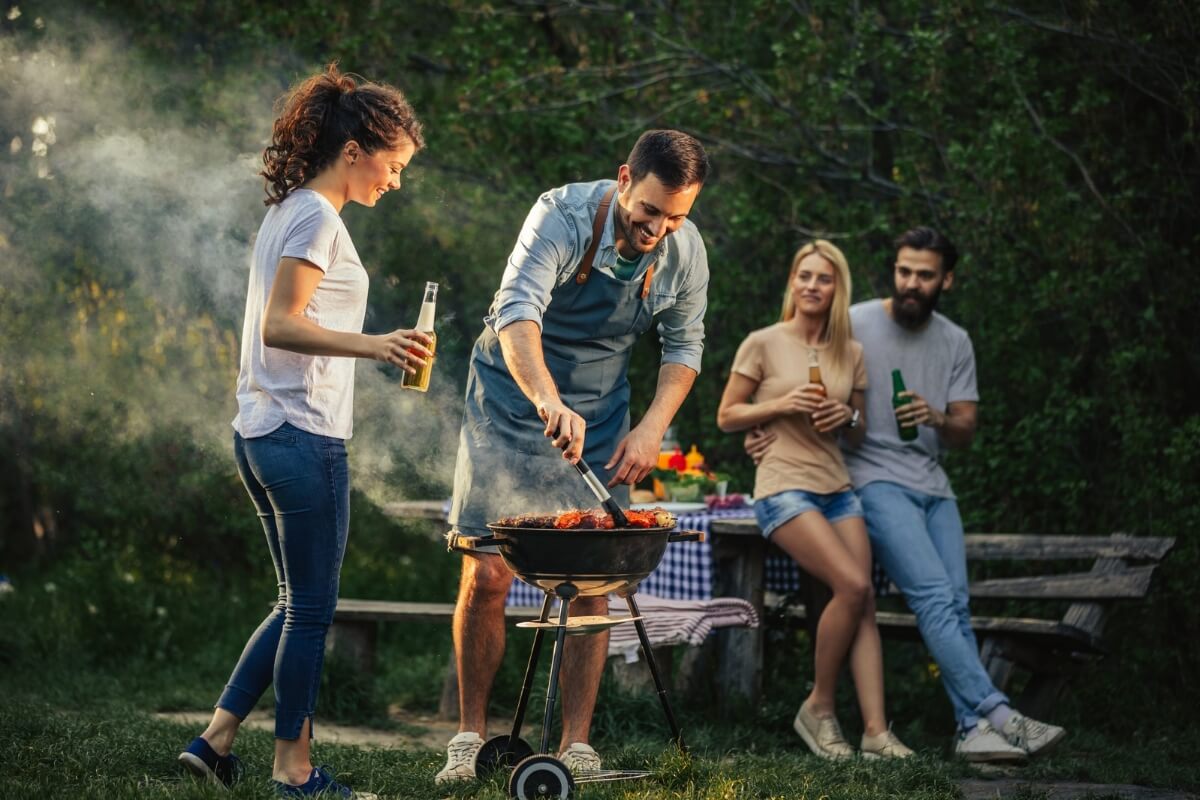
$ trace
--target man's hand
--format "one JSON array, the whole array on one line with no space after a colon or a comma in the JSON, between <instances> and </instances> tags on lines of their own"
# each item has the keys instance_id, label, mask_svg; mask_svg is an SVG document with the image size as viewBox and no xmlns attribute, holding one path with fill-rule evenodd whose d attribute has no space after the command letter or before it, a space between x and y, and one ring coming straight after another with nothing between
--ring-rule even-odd
<instances>
[{"instance_id":1,"label":"man's hand","mask_svg":"<svg viewBox=\"0 0 1200 800\"><path fill-rule=\"evenodd\" d=\"M611 488L620 484L634 485L644 479L657 465L662 440L662 436L648 429L644 424L640 424L618 443L611 458L604 468L610 471L616 469L607 485Z\"/></svg>"},{"instance_id":2,"label":"man's hand","mask_svg":"<svg viewBox=\"0 0 1200 800\"><path fill-rule=\"evenodd\" d=\"M538 416L546 423L544 434L551 439L554 446L563 450L563 457L573 464L577 463L582 456L584 445L586 426L585 420L557 399L537 403Z\"/></svg>"},{"instance_id":3,"label":"man's hand","mask_svg":"<svg viewBox=\"0 0 1200 800\"><path fill-rule=\"evenodd\" d=\"M794 388L773 402L776 415L781 416L801 413L814 414L826 398L823 389L815 384L806 384L802 387Z\"/></svg>"},{"instance_id":4,"label":"man's hand","mask_svg":"<svg viewBox=\"0 0 1200 800\"><path fill-rule=\"evenodd\" d=\"M745 450L755 465L760 464L770 446L777 438L777 434L769 432L757 426L748 431L744 438L744 446Z\"/></svg>"},{"instance_id":5,"label":"man's hand","mask_svg":"<svg viewBox=\"0 0 1200 800\"><path fill-rule=\"evenodd\" d=\"M928 405L924 398L912 391L900 392L900 396L912 398L911 402L896 409L896 416L901 426L906 427L915 427L919 425L926 425L940 430L945 424L946 414Z\"/></svg>"},{"instance_id":6,"label":"man's hand","mask_svg":"<svg viewBox=\"0 0 1200 800\"><path fill-rule=\"evenodd\" d=\"M844 425L852 418L853 410L848 404L826 398L818 405L818 409L813 414L813 428L820 433L826 433Z\"/></svg>"}]
</instances>

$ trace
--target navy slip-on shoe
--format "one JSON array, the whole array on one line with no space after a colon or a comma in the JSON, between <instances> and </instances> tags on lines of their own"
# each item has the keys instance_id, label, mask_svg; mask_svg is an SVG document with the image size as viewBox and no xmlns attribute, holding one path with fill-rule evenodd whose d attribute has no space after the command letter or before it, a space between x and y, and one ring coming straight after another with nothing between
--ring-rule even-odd
<instances>
[{"instance_id":1,"label":"navy slip-on shoe","mask_svg":"<svg viewBox=\"0 0 1200 800\"><path fill-rule=\"evenodd\" d=\"M303 785L295 786L271 779L277 796L285 798L305 798L317 796L328 798L346 798L356 800L377 800L377 795L366 792L355 792L348 787L335 781L332 774L327 766L314 768L308 779Z\"/></svg>"},{"instance_id":2,"label":"navy slip-on shoe","mask_svg":"<svg viewBox=\"0 0 1200 800\"><path fill-rule=\"evenodd\" d=\"M238 781L242 775L242 767L240 759L232 753L226 756L219 755L206 740L197 736L179 756L178 760L189 774L198 779L228 788Z\"/></svg>"}]
</instances>

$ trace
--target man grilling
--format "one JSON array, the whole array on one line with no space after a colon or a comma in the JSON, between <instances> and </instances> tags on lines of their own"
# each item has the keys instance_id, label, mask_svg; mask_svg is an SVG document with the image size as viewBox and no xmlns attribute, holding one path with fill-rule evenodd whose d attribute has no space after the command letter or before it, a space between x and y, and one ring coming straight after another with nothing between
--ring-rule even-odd
<instances>
[{"instance_id":1,"label":"man grilling","mask_svg":"<svg viewBox=\"0 0 1200 800\"><path fill-rule=\"evenodd\" d=\"M487 523L516 512L517 487L550 493L553 484L581 480L572 465L583 457L621 505L628 507L628 487L645 478L656 464L663 436L700 370L709 272L705 247L697 228L687 217L708 173L708 158L700 142L679 131L652 130L642 134L614 180L570 184L545 192L532 208L521 231L471 357L450 516L452 545L457 534L484 535ZM496 553L478 549L465 553L453 630L459 680L460 732L449 742L447 763L434 779L438 784L475 777L475 757L486 738L488 699L505 647L504 603L513 576ZM588 742L592 714L607 651L607 634L568 638L562 669L563 727L559 758L575 773L599 769L602 761ZM630 429L628 366L635 340L655 323L663 345L656 394L641 421ZM606 614L607 599L597 597L574 600L570 610L577 615Z\"/></svg>"}]
</instances>

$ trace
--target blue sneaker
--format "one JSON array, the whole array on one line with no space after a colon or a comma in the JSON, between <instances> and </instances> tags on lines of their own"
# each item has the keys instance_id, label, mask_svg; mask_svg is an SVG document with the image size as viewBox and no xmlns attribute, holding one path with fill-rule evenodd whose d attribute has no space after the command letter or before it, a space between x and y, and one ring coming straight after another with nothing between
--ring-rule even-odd
<instances>
[{"instance_id":1,"label":"blue sneaker","mask_svg":"<svg viewBox=\"0 0 1200 800\"><path fill-rule=\"evenodd\" d=\"M232 753L226 756L219 756L204 738L197 736L179 756L178 760L189 774L203 781L228 788L242 778L242 765L240 759Z\"/></svg>"},{"instance_id":2,"label":"blue sneaker","mask_svg":"<svg viewBox=\"0 0 1200 800\"><path fill-rule=\"evenodd\" d=\"M315 767L307 780L303 785L295 786L274 780L271 781L278 796L286 798L304 798L318 796L333 798L346 798L350 800L378 800L378 796L372 793L352 791L349 787L335 781L332 774L327 766Z\"/></svg>"}]
</instances>

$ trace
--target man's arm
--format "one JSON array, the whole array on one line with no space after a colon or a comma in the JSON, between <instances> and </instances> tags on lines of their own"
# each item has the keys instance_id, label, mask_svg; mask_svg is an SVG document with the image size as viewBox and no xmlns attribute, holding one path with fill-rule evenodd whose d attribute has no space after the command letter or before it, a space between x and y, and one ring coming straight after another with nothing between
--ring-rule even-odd
<instances>
[{"instance_id":1,"label":"man's arm","mask_svg":"<svg viewBox=\"0 0 1200 800\"><path fill-rule=\"evenodd\" d=\"M505 363L521 391L536 408L541 419L546 423L545 434L553 439L553 446L563 449L564 458L575 464L582 455L586 426L582 417L563 404L556 385L545 363L541 342L541 330L537 323L523 319L506 326L497 333Z\"/></svg>"},{"instance_id":2,"label":"man's arm","mask_svg":"<svg viewBox=\"0 0 1200 800\"><path fill-rule=\"evenodd\" d=\"M917 425L928 425L938 432L941 442L949 448L967 447L973 439L977 426L977 403L973 401L950 402L945 411L934 409L921 396L909 391L900 394L914 398L912 402L897 409L896 416L902 426L913 427Z\"/></svg>"},{"instance_id":3,"label":"man's arm","mask_svg":"<svg viewBox=\"0 0 1200 800\"><path fill-rule=\"evenodd\" d=\"M698 374L694 369L677 363L664 363L660 367L655 396L642 419L617 446L605 469L610 470L617 468L609 482L609 488L623 483L632 485L644 479L657 464L662 440L667 428L685 399Z\"/></svg>"}]
</instances>

